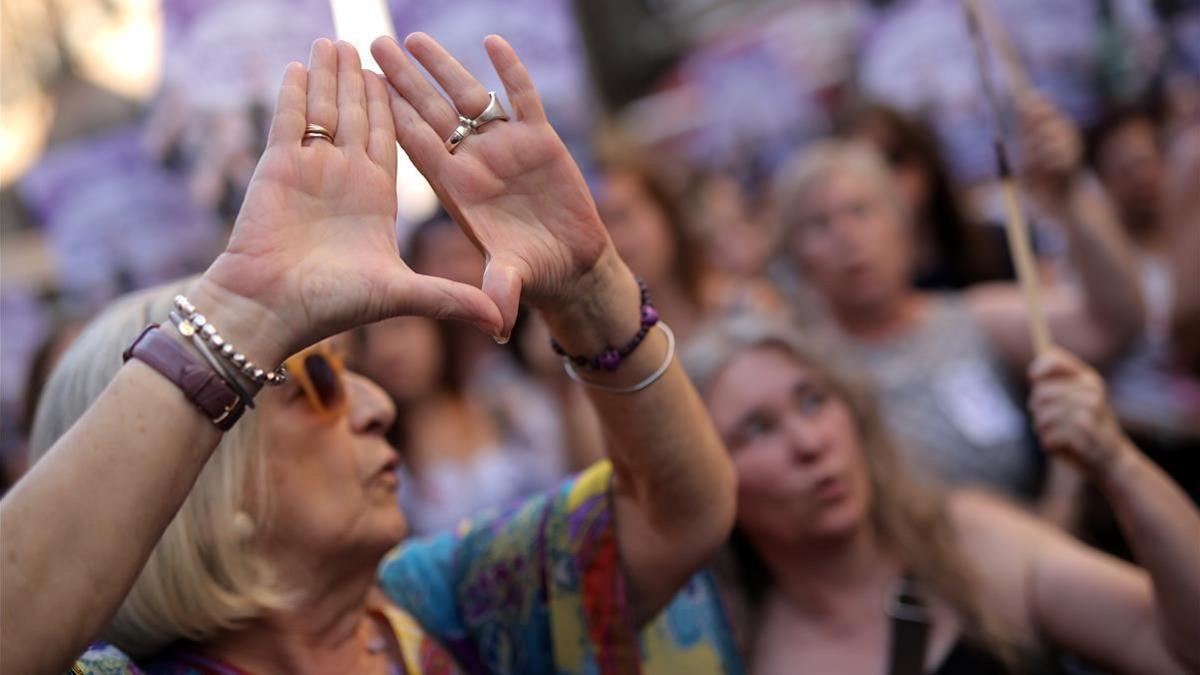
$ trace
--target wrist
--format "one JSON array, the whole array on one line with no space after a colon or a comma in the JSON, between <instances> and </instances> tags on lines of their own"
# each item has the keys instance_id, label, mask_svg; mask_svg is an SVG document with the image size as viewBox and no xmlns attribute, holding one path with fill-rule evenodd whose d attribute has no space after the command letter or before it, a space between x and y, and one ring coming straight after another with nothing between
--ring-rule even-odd
<instances>
[{"instance_id":1,"label":"wrist","mask_svg":"<svg viewBox=\"0 0 1200 675\"><path fill-rule=\"evenodd\" d=\"M612 347L622 345L637 333L641 326L641 293L635 277L625 264L613 250L609 248L596 264L576 285L577 293L557 306L542 307L542 314L552 335L565 350L573 354L592 356Z\"/></svg>"},{"instance_id":2,"label":"wrist","mask_svg":"<svg viewBox=\"0 0 1200 675\"><path fill-rule=\"evenodd\" d=\"M263 368L275 368L294 350L286 326L276 313L258 302L234 292L204 276L184 292L189 300L235 349Z\"/></svg>"},{"instance_id":3,"label":"wrist","mask_svg":"<svg viewBox=\"0 0 1200 675\"><path fill-rule=\"evenodd\" d=\"M1136 470L1136 466L1142 458L1139 450L1126 438L1122 437L1108 461L1091 471L1093 480L1107 493L1120 489L1127 477Z\"/></svg>"}]
</instances>

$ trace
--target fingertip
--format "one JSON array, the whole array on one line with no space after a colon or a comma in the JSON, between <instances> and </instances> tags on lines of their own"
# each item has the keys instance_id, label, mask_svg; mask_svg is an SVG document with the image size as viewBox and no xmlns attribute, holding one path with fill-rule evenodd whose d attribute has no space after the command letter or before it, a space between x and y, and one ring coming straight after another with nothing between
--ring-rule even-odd
<instances>
[{"instance_id":1,"label":"fingertip","mask_svg":"<svg viewBox=\"0 0 1200 675\"><path fill-rule=\"evenodd\" d=\"M311 56L323 53L328 53L329 50L335 49L334 43L329 39L325 37L320 37L313 41L310 51Z\"/></svg>"},{"instance_id":2,"label":"fingertip","mask_svg":"<svg viewBox=\"0 0 1200 675\"><path fill-rule=\"evenodd\" d=\"M426 32L416 31L407 35L404 40L404 46L411 51L415 46L418 47L425 41L432 41L431 35L430 37Z\"/></svg>"},{"instance_id":3,"label":"fingertip","mask_svg":"<svg viewBox=\"0 0 1200 675\"><path fill-rule=\"evenodd\" d=\"M370 46L370 51L377 56L380 52L385 52L394 48L399 48L399 45L395 38L389 35L381 35L373 40Z\"/></svg>"}]
</instances>

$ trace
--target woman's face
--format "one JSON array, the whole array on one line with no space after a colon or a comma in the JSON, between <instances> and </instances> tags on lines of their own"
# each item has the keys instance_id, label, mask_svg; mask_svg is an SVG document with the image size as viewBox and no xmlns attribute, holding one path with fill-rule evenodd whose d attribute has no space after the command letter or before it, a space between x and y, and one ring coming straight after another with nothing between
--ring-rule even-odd
<instances>
[{"instance_id":1,"label":"woman's face","mask_svg":"<svg viewBox=\"0 0 1200 675\"><path fill-rule=\"evenodd\" d=\"M807 189L797 203L796 213L787 215L792 223L789 245L794 258L804 276L839 313L854 315L878 313L902 298L909 284L911 261L911 232L904 220L901 208L890 199L878 185L849 171L836 171Z\"/></svg>"},{"instance_id":2,"label":"woman's face","mask_svg":"<svg viewBox=\"0 0 1200 675\"><path fill-rule=\"evenodd\" d=\"M701 196L701 205L696 214L696 224L705 237L705 253L711 266L737 277L751 278L760 275L766 266L771 253L771 237L767 227L754 214L740 185L733 179L726 176L714 176L706 181Z\"/></svg>"},{"instance_id":3,"label":"woman's face","mask_svg":"<svg viewBox=\"0 0 1200 675\"><path fill-rule=\"evenodd\" d=\"M738 523L752 540L801 545L843 538L855 532L867 517L870 495L869 480L859 433L849 406L814 373L781 347L756 347L736 355L714 379L706 397L709 411L731 454L738 477Z\"/></svg>"},{"instance_id":4,"label":"woman's face","mask_svg":"<svg viewBox=\"0 0 1200 675\"><path fill-rule=\"evenodd\" d=\"M444 353L435 321L424 317L406 316L391 319L367 326L362 329L361 340L355 360L355 369L383 388L394 401L402 405L415 401L437 389L444 366Z\"/></svg>"},{"instance_id":5,"label":"woman's face","mask_svg":"<svg viewBox=\"0 0 1200 675\"><path fill-rule=\"evenodd\" d=\"M360 555L382 555L403 538L407 525L397 501L399 457L383 436L393 421L396 411L384 391L364 377L346 370L340 377L330 372L316 388L333 392L339 385L342 404L331 412L317 412L294 377L289 383L263 392L259 397L259 435L270 501L267 505L266 527L259 526L258 541L270 558L274 553L334 560Z\"/></svg>"},{"instance_id":6,"label":"woman's face","mask_svg":"<svg viewBox=\"0 0 1200 675\"><path fill-rule=\"evenodd\" d=\"M428 227L421 231L420 256L412 260L413 267L420 273L441 277L478 287L482 284L484 265L484 257L457 224L450 220L445 220Z\"/></svg>"},{"instance_id":7,"label":"woman's face","mask_svg":"<svg viewBox=\"0 0 1200 675\"><path fill-rule=\"evenodd\" d=\"M631 173L617 171L607 174L598 195L598 210L617 251L634 273L644 279L652 289L663 284L671 275L676 262L676 251L667 214L655 200L640 179Z\"/></svg>"},{"instance_id":8,"label":"woman's face","mask_svg":"<svg viewBox=\"0 0 1200 675\"><path fill-rule=\"evenodd\" d=\"M1166 179L1166 163L1157 138L1157 131L1152 122L1141 118L1131 120L1116 130L1102 143L1097 156L1097 171L1106 188L1121 211L1127 226L1135 226L1156 222L1164 202L1163 196Z\"/></svg>"}]
</instances>

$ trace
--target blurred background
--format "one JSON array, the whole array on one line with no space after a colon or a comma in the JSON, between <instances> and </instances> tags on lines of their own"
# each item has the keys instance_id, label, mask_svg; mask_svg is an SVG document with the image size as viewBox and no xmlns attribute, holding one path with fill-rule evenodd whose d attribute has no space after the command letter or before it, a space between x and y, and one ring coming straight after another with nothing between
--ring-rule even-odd
<instances>
[{"instance_id":1,"label":"blurred background","mask_svg":"<svg viewBox=\"0 0 1200 675\"><path fill-rule=\"evenodd\" d=\"M679 230L664 235L682 285L661 298L686 335L689 307L686 290L702 269L732 302L803 313L806 289L779 256L781 234L767 188L790 154L823 136L854 135L876 142L901 180L921 184L932 200L953 198L982 241L1003 230L990 142L995 123L985 99L959 0L533 0L429 2L386 0L2 0L0 101L0 447L7 485L22 473L30 411L51 366L88 318L121 293L202 271L224 244L262 145L277 83L287 61L305 61L313 38L338 35L364 48L375 35L428 31L490 87L501 90L481 46L483 35L499 32L514 44L539 86L552 120L604 202L622 189L613 157L651 158L665 185L662 208L678 216ZM1115 170L1111 192L1153 160L1177 173L1148 179L1200 186L1193 148L1200 111L1200 2L1193 0L985 0L981 5L1004 110L998 124L1012 137L1011 91L1033 88L1050 100L1088 142L1083 159L1099 172L1100 146L1131 110L1149 125L1153 157L1133 168ZM1196 389L1186 384L1187 338L1174 337L1170 386L1152 378L1135 389L1124 409L1129 423L1171 448L1200 438ZM454 244L439 240L437 205L418 173L401 171L399 229L425 270L454 275ZM920 286L947 290L1013 276L1001 247L972 259L961 239L934 234L945 264L921 271ZM603 214L628 259L655 248L653 236L625 209L609 205ZM560 417L574 455L561 460L563 470L584 463L594 441L585 413L569 410ZM1047 220L1034 218L1035 249L1048 270L1064 261L1064 237ZM509 417L530 419L531 437L552 416L536 412L549 403L530 393ZM528 350L513 360L533 380L556 364ZM471 358L471 350L442 335L446 359ZM651 277L654 260L629 260L637 272Z\"/></svg>"}]
</instances>

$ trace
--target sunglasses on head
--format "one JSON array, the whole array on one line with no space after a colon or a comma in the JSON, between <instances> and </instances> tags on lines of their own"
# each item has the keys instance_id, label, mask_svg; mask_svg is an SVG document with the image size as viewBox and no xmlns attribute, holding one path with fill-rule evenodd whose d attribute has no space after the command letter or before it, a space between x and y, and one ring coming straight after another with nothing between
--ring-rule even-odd
<instances>
[{"instance_id":1,"label":"sunglasses on head","mask_svg":"<svg viewBox=\"0 0 1200 675\"><path fill-rule=\"evenodd\" d=\"M317 344L296 354L285 361L291 379L300 387L314 411L321 414L332 416L339 414L343 411L346 401L344 378L345 366L343 357L335 352L330 342L326 341Z\"/></svg>"}]
</instances>

